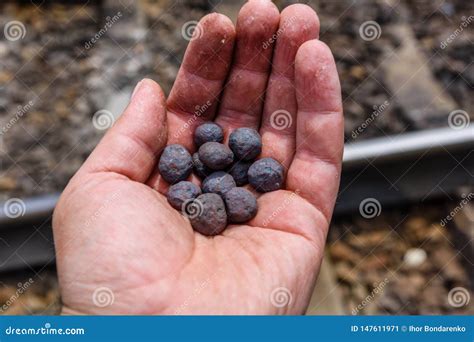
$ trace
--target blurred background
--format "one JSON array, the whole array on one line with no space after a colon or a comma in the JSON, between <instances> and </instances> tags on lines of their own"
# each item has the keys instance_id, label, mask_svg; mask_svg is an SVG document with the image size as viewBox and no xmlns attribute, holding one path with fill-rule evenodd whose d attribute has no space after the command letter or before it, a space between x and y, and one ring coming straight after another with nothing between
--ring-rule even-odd
<instances>
[{"instance_id":1,"label":"blurred background","mask_svg":"<svg viewBox=\"0 0 474 342\"><path fill-rule=\"evenodd\" d=\"M341 79L344 104L346 144L353 147L345 157L344 173L336 212L328 238L326 259L307 314L472 314L474 212L472 203L474 183L472 118L474 102L474 2L462 0L434 1L414 0L302 1L317 11L321 22L320 38L330 46L334 54ZM235 22L242 1L208 0L66 1L2 1L0 5L0 198L3 212L0 218L0 314L56 314L60 307L49 218L56 197L126 105L135 84L144 77L153 78L169 93L196 22L205 14L216 11L226 14ZM397 152L397 144L407 136L418 137L402 148L407 154ZM280 10L297 1L274 1ZM377 154L371 154L371 146L378 146Z\"/></svg>"}]
</instances>

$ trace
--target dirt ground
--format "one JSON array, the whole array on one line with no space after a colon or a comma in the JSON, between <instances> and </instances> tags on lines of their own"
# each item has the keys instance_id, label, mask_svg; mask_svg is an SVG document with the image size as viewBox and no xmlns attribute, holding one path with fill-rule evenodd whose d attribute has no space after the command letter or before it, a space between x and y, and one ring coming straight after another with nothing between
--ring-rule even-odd
<instances>
[{"instance_id":1,"label":"dirt ground","mask_svg":"<svg viewBox=\"0 0 474 342\"><path fill-rule=\"evenodd\" d=\"M106 109L118 116L135 83L143 77L149 77L159 82L168 94L187 44L181 33L184 24L213 10L212 1L193 1L141 0L139 10L121 7L104 9L92 3L67 5L57 3L39 6L6 2L0 3L0 27L12 20L22 21L26 28L25 37L17 41L0 40L0 127L6 127L12 118L17 119L0 138L0 201L5 199L61 191L104 133L93 126L92 118L97 111ZM383 64L387 57L401 45L403 40L394 33L393 27L400 23L408 25L413 32L415 41L434 80L454 109L462 109L474 118L473 82L474 30L465 28L445 48L440 47L473 13L474 3L462 0L440 1L351 1L341 0L333 1L307 1L318 12L321 23L321 37L333 50L341 79L345 116L345 135L348 142L433 127L447 126L447 113L419 122L404 102L397 98L388 76L391 66ZM348 314L382 283L385 288L356 314L439 314L466 313L467 307L453 308L447 301L448 291L456 286L469 288L466 267L447 230L439 227L439 208L430 206L386 213L370 223L355 217L334 223L329 238L331 255ZM9 307L8 314L55 313L59 307L59 297L54 269L31 272L36 280L29 290ZM0 304L9 300L30 273L0 276ZM85 45L118 10L124 17L88 49ZM359 29L367 21L377 21L381 30L380 37L369 41L362 39ZM384 102L389 104L355 139L353 132L367 121ZM404 261L407 251L413 255L426 255L424 261L416 267L408 267ZM295 1L275 1L281 8ZM452 260L447 268L442 265L446 259Z\"/></svg>"},{"instance_id":2,"label":"dirt ground","mask_svg":"<svg viewBox=\"0 0 474 342\"><path fill-rule=\"evenodd\" d=\"M453 236L454 226L441 226L440 219L447 211L447 207L443 205L418 206L420 207L393 210L371 220L358 217L336 221L331 228L328 241L329 255L334 263L336 276L344 299L345 309L349 314L393 314L397 315L470 314L474 313L474 306L469 301L464 305L457 307L448 299L453 296L452 288L464 288L471 298L472 294L469 276L467 271L472 265L469 256L469 246L464 243L457 245Z\"/></svg>"}]
</instances>

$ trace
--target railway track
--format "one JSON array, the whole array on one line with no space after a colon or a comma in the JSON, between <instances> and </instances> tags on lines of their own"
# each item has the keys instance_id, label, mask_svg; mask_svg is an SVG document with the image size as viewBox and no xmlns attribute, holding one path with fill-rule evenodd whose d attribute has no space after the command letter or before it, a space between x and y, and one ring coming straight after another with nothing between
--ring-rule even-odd
<instances>
[{"instance_id":1,"label":"railway track","mask_svg":"<svg viewBox=\"0 0 474 342\"><path fill-rule=\"evenodd\" d=\"M365 200L370 199L385 208L426 202L432 200L452 200L459 197L462 191L472 193L474 186L474 127L469 127L462 130L454 130L450 128L431 130L363 141L346 145L344 156L340 190L335 210L335 216L351 215L358 212L360 204ZM54 249L51 228L51 218L59 193L42 196L21 199L22 215L17 216L7 212L7 202L0 203L0 244L4 244L0 250L0 272L18 268L40 266L54 261Z\"/></svg>"}]
</instances>

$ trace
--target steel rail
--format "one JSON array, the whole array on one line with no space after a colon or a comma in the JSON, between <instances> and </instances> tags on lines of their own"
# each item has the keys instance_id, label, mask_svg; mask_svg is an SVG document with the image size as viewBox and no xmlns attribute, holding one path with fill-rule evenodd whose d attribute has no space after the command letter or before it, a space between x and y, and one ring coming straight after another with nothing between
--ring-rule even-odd
<instances>
[{"instance_id":1,"label":"steel rail","mask_svg":"<svg viewBox=\"0 0 474 342\"><path fill-rule=\"evenodd\" d=\"M351 168L355 166L359 166L373 160L378 162L399 160L407 158L417 157L428 151L432 153L440 152L453 151L470 146L474 146L474 126L458 130L450 128L435 129L380 138L376 138L354 143L346 144L343 159L343 168Z\"/></svg>"}]
</instances>

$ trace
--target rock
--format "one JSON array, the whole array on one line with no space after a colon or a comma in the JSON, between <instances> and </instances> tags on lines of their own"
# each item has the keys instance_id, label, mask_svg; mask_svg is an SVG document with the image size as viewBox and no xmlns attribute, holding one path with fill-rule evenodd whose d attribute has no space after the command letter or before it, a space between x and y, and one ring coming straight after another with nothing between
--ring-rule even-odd
<instances>
[{"instance_id":1,"label":"rock","mask_svg":"<svg viewBox=\"0 0 474 342\"><path fill-rule=\"evenodd\" d=\"M413 248L408 250L407 250L404 256L404 262L406 266L414 268L419 266L424 263L427 257L426 251L420 248Z\"/></svg>"},{"instance_id":2,"label":"rock","mask_svg":"<svg viewBox=\"0 0 474 342\"><path fill-rule=\"evenodd\" d=\"M350 70L350 75L356 79L361 80L366 76L366 69L360 65L354 65L356 66L352 66Z\"/></svg>"}]
</instances>

